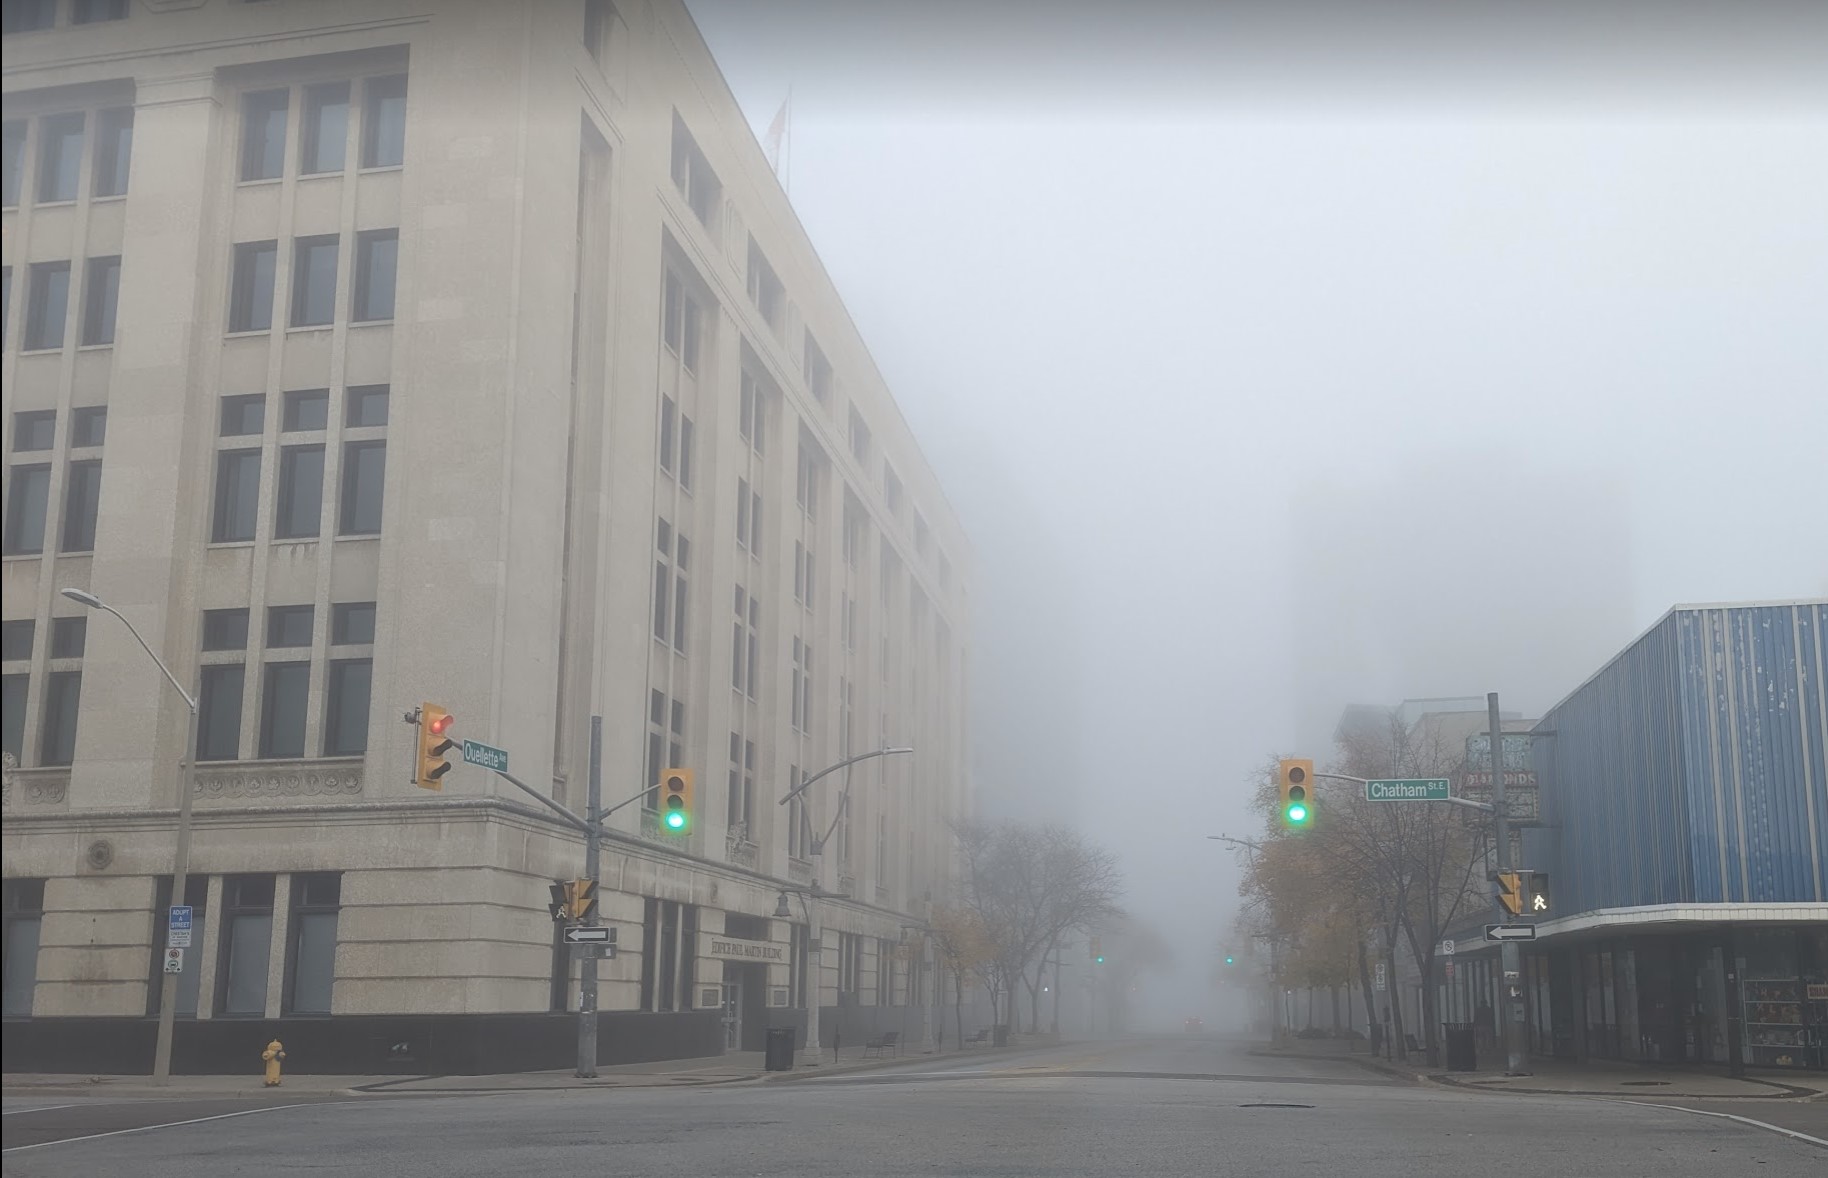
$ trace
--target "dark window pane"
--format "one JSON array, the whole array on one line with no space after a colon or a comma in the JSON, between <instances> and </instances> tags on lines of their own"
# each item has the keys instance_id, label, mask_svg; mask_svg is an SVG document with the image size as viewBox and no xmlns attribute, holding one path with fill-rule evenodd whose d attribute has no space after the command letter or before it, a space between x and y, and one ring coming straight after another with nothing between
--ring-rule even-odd
<instances>
[{"instance_id":1,"label":"dark window pane","mask_svg":"<svg viewBox=\"0 0 1828 1178\"><path fill-rule=\"evenodd\" d=\"M300 171L304 174L342 172L344 164L350 92L349 82L339 82L308 87L305 92L301 147Z\"/></svg>"},{"instance_id":2,"label":"dark window pane","mask_svg":"<svg viewBox=\"0 0 1828 1178\"><path fill-rule=\"evenodd\" d=\"M107 415L106 406L87 406L74 409L72 415L70 444L72 448L98 447L104 444Z\"/></svg>"},{"instance_id":3,"label":"dark window pane","mask_svg":"<svg viewBox=\"0 0 1828 1178\"><path fill-rule=\"evenodd\" d=\"M363 233L358 237L357 279L352 319L356 321L391 320L394 316L394 300L397 265L398 239L397 229Z\"/></svg>"},{"instance_id":4,"label":"dark window pane","mask_svg":"<svg viewBox=\"0 0 1828 1178\"><path fill-rule=\"evenodd\" d=\"M206 651L233 650L245 650L248 643L249 611L244 608L205 610L203 621L202 649Z\"/></svg>"},{"instance_id":5,"label":"dark window pane","mask_svg":"<svg viewBox=\"0 0 1828 1178\"><path fill-rule=\"evenodd\" d=\"M262 1015L265 1009L268 964L270 952L272 917L270 912L263 914L233 914L228 919L223 950L225 981L221 1012L229 1015Z\"/></svg>"},{"instance_id":6,"label":"dark window pane","mask_svg":"<svg viewBox=\"0 0 1828 1178\"><path fill-rule=\"evenodd\" d=\"M220 432L222 436L237 436L260 435L264 426L264 396L256 394L223 397L221 405L221 425Z\"/></svg>"},{"instance_id":7,"label":"dark window pane","mask_svg":"<svg viewBox=\"0 0 1828 1178\"><path fill-rule=\"evenodd\" d=\"M50 473L49 465L13 466L5 508L4 551L8 554L35 554L43 551Z\"/></svg>"},{"instance_id":8,"label":"dark window pane","mask_svg":"<svg viewBox=\"0 0 1828 1178\"><path fill-rule=\"evenodd\" d=\"M0 186L3 190L3 203L6 208L18 206L21 191L26 128L24 120L6 121L0 135L0 153L4 153L0 165Z\"/></svg>"},{"instance_id":9,"label":"dark window pane","mask_svg":"<svg viewBox=\"0 0 1828 1178\"><path fill-rule=\"evenodd\" d=\"M239 760L239 743L245 674L245 667L241 663L206 665L202 668L197 737L199 760Z\"/></svg>"},{"instance_id":10,"label":"dark window pane","mask_svg":"<svg viewBox=\"0 0 1828 1178\"><path fill-rule=\"evenodd\" d=\"M327 428L328 414L328 390L306 390L284 393L283 430L289 432L321 431Z\"/></svg>"},{"instance_id":11,"label":"dark window pane","mask_svg":"<svg viewBox=\"0 0 1828 1178\"><path fill-rule=\"evenodd\" d=\"M81 163L84 117L83 113L67 113L41 119L39 127L40 145L37 199L42 202L70 201L76 199Z\"/></svg>"},{"instance_id":12,"label":"dark window pane","mask_svg":"<svg viewBox=\"0 0 1828 1178\"><path fill-rule=\"evenodd\" d=\"M30 658L34 644L35 632L35 622L30 619L4 621L0 626L0 660L22 660Z\"/></svg>"},{"instance_id":13,"label":"dark window pane","mask_svg":"<svg viewBox=\"0 0 1828 1178\"><path fill-rule=\"evenodd\" d=\"M234 254L229 330L233 332L269 330L271 326L276 267L277 243L272 241L237 243Z\"/></svg>"},{"instance_id":14,"label":"dark window pane","mask_svg":"<svg viewBox=\"0 0 1828 1178\"><path fill-rule=\"evenodd\" d=\"M258 501L260 454L258 450L221 451L218 456L212 542L231 542L252 540L255 536Z\"/></svg>"},{"instance_id":15,"label":"dark window pane","mask_svg":"<svg viewBox=\"0 0 1828 1178\"><path fill-rule=\"evenodd\" d=\"M73 659L83 657L86 645L86 616L52 618L49 657L55 659Z\"/></svg>"},{"instance_id":16,"label":"dark window pane","mask_svg":"<svg viewBox=\"0 0 1828 1178\"><path fill-rule=\"evenodd\" d=\"M0 9L0 31L11 33L53 28L55 22L56 0L8 0Z\"/></svg>"},{"instance_id":17,"label":"dark window pane","mask_svg":"<svg viewBox=\"0 0 1828 1178\"><path fill-rule=\"evenodd\" d=\"M364 134L362 167L399 166L403 161L404 131L407 79L403 74L389 77L368 79L364 88Z\"/></svg>"},{"instance_id":18,"label":"dark window pane","mask_svg":"<svg viewBox=\"0 0 1828 1178\"><path fill-rule=\"evenodd\" d=\"M24 339L21 346L25 350L62 348L64 342L66 313L68 309L70 262L50 262L30 266Z\"/></svg>"},{"instance_id":19,"label":"dark window pane","mask_svg":"<svg viewBox=\"0 0 1828 1178\"><path fill-rule=\"evenodd\" d=\"M270 874L249 874L224 877L223 899L225 907L247 909L273 909L276 887L275 877Z\"/></svg>"},{"instance_id":20,"label":"dark window pane","mask_svg":"<svg viewBox=\"0 0 1828 1178\"><path fill-rule=\"evenodd\" d=\"M386 443L378 442L348 442L344 449L340 506L341 517L339 531L342 535L363 535L378 534L381 530L385 467Z\"/></svg>"},{"instance_id":21,"label":"dark window pane","mask_svg":"<svg viewBox=\"0 0 1828 1178\"><path fill-rule=\"evenodd\" d=\"M124 19L127 15L127 0L74 0L71 19L73 24L81 24Z\"/></svg>"},{"instance_id":22,"label":"dark window pane","mask_svg":"<svg viewBox=\"0 0 1828 1178\"><path fill-rule=\"evenodd\" d=\"M37 963L42 917L24 916L9 916L4 923L4 969L3 986L0 990L0 1012L9 1017L27 1017L31 1016L35 992Z\"/></svg>"},{"instance_id":23,"label":"dark window pane","mask_svg":"<svg viewBox=\"0 0 1828 1178\"><path fill-rule=\"evenodd\" d=\"M29 675L21 673L0 676L0 749L11 755L16 763L23 762L23 735L29 680Z\"/></svg>"},{"instance_id":24,"label":"dark window pane","mask_svg":"<svg viewBox=\"0 0 1828 1178\"><path fill-rule=\"evenodd\" d=\"M68 553L89 552L94 550L98 513L102 463L97 460L70 462L67 469L62 537L60 551Z\"/></svg>"},{"instance_id":25,"label":"dark window pane","mask_svg":"<svg viewBox=\"0 0 1828 1178\"><path fill-rule=\"evenodd\" d=\"M288 91L282 89L250 93L244 96L242 110L243 119L241 163L241 180L276 179L282 174L288 99Z\"/></svg>"},{"instance_id":26,"label":"dark window pane","mask_svg":"<svg viewBox=\"0 0 1828 1178\"><path fill-rule=\"evenodd\" d=\"M376 605L372 602L360 603L340 603L333 606L332 643L342 645L367 644L374 642L376 611Z\"/></svg>"},{"instance_id":27,"label":"dark window pane","mask_svg":"<svg viewBox=\"0 0 1828 1178\"><path fill-rule=\"evenodd\" d=\"M275 537L279 539L314 538L320 534L325 452L323 445L284 447L281 452Z\"/></svg>"},{"instance_id":28,"label":"dark window pane","mask_svg":"<svg viewBox=\"0 0 1828 1178\"><path fill-rule=\"evenodd\" d=\"M365 752L368 728L372 663L369 659L332 660L329 671L329 686L326 707L325 756L355 756Z\"/></svg>"},{"instance_id":29,"label":"dark window pane","mask_svg":"<svg viewBox=\"0 0 1828 1178\"><path fill-rule=\"evenodd\" d=\"M132 107L106 109L99 112L92 179L92 192L95 197L109 197L126 194L128 186L134 113Z\"/></svg>"},{"instance_id":30,"label":"dark window pane","mask_svg":"<svg viewBox=\"0 0 1828 1178\"><path fill-rule=\"evenodd\" d=\"M349 387L346 394L346 425L350 427L366 427L385 426L388 422L390 389L387 385Z\"/></svg>"},{"instance_id":31,"label":"dark window pane","mask_svg":"<svg viewBox=\"0 0 1828 1178\"><path fill-rule=\"evenodd\" d=\"M116 256L89 259L85 284L81 342L85 345L111 344L114 340L121 259Z\"/></svg>"},{"instance_id":32,"label":"dark window pane","mask_svg":"<svg viewBox=\"0 0 1828 1178\"><path fill-rule=\"evenodd\" d=\"M273 607L269 609L266 645L271 648L305 647L311 645L314 615L314 607L310 605Z\"/></svg>"},{"instance_id":33,"label":"dark window pane","mask_svg":"<svg viewBox=\"0 0 1828 1178\"><path fill-rule=\"evenodd\" d=\"M291 314L291 326L318 326L330 324L334 319L338 240L335 235L299 238L295 243Z\"/></svg>"},{"instance_id":34,"label":"dark window pane","mask_svg":"<svg viewBox=\"0 0 1828 1178\"><path fill-rule=\"evenodd\" d=\"M292 900L295 907L301 908L324 907L337 907L340 903L340 872L310 872L293 876Z\"/></svg>"},{"instance_id":35,"label":"dark window pane","mask_svg":"<svg viewBox=\"0 0 1828 1178\"><path fill-rule=\"evenodd\" d=\"M333 912L304 912L297 916L295 948L292 956L291 1013L330 1014L333 988L338 915Z\"/></svg>"},{"instance_id":36,"label":"dark window pane","mask_svg":"<svg viewBox=\"0 0 1828 1178\"><path fill-rule=\"evenodd\" d=\"M45 451L54 447L56 414L53 410L15 412L15 421L13 451L18 452Z\"/></svg>"},{"instance_id":37,"label":"dark window pane","mask_svg":"<svg viewBox=\"0 0 1828 1178\"><path fill-rule=\"evenodd\" d=\"M295 758L303 755L310 666L307 662L269 663L266 668L262 704L259 755L263 758Z\"/></svg>"},{"instance_id":38,"label":"dark window pane","mask_svg":"<svg viewBox=\"0 0 1828 1178\"><path fill-rule=\"evenodd\" d=\"M57 671L45 676L45 698L38 763L45 766L68 765L73 761L81 682L81 671Z\"/></svg>"}]
</instances>

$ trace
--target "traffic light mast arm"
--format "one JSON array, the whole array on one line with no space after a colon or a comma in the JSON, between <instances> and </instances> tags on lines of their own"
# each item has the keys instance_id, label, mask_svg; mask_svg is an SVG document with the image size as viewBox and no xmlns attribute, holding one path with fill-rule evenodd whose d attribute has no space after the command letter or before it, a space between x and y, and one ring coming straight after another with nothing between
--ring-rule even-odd
<instances>
[{"instance_id":1,"label":"traffic light mast arm","mask_svg":"<svg viewBox=\"0 0 1828 1178\"><path fill-rule=\"evenodd\" d=\"M581 831L588 833L592 825L566 807L534 789L504 770L492 770L498 776L530 795L561 816L569 823Z\"/></svg>"},{"instance_id":2,"label":"traffic light mast arm","mask_svg":"<svg viewBox=\"0 0 1828 1178\"><path fill-rule=\"evenodd\" d=\"M898 754L910 754L915 751L910 747L896 747L869 751L840 761L803 780L780 799L777 804L783 805L827 775L862 761L879 757Z\"/></svg>"},{"instance_id":3,"label":"traffic light mast arm","mask_svg":"<svg viewBox=\"0 0 1828 1178\"><path fill-rule=\"evenodd\" d=\"M1474 809L1488 814L1495 813L1496 807L1491 803L1475 801L1452 796L1444 798L1415 799L1429 801L1439 801ZM1321 772L1316 771L1313 776L1323 778L1347 781L1363 785L1367 783L1369 779L1347 775Z\"/></svg>"}]
</instances>

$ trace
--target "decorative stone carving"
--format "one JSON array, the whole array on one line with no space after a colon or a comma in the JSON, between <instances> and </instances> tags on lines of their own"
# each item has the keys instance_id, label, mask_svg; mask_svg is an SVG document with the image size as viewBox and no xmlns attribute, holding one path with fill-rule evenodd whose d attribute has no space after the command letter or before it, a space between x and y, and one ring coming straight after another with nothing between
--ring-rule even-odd
<instances>
[{"instance_id":1,"label":"decorative stone carving","mask_svg":"<svg viewBox=\"0 0 1828 1178\"><path fill-rule=\"evenodd\" d=\"M359 761L321 763L242 763L199 770L195 796L201 800L230 800L234 799L344 797L360 796L363 791L362 765Z\"/></svg>"}]
</instances>

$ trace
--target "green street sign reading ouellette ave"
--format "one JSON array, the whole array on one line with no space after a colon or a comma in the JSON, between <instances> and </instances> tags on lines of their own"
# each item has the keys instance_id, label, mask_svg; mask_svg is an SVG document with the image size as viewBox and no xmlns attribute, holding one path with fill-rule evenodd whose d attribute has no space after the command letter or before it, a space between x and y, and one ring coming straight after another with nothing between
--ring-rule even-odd
<instances>
[{"instance_id":1,"label":"green street sign reading ouellette ave","mask_svg":"<svg viewBox=\"0 0 1828 1178\"><path fill-rule=\"evenodd\" d=\"M479 765L498 772L506 772L508 768L508 752L502 749L465 739L462 746L463 759L467 763Z\"/></svg>"},{"instance_id":2,"label":"green street sign reading ouellette ave","mask_svg":"<svg viewBox=\"0 0 1828 1178\"><path fill-rule=\"evenodd\" d=\"M1442 778L1423 779L1396 779L1368 780L1365 784L1366 800L1379 801L1430 800L1444 800L1451 797L1449 780Z\"/></svg>"}]
</instances>

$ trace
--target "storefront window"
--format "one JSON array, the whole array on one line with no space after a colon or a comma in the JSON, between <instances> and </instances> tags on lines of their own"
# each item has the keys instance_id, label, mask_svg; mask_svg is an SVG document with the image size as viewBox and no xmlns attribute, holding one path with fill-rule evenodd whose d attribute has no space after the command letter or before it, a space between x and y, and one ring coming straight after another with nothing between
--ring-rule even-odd
<instances>
[{"instance_id":1,"label":"storefront window","mask_svg":"<svg viewBox=\"0 0 1828 1178\"><path fill-rule=\"evenodd\" d=\"M1804 1019L1804 992L1795 931L1786 929L1741 931L1737 943L1742 992L1745 1058L1748 1065L1768 1067L1805 1066L1815 1053Z\"/></svg>"}]
</instances>

